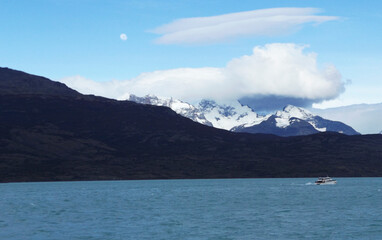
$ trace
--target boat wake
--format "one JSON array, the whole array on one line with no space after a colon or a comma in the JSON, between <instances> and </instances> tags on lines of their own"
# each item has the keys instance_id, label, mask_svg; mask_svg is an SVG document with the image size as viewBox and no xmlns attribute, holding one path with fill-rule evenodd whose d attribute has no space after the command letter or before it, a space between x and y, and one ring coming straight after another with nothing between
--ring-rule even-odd
<instances>
[{"instance_id":1,"label":"boat wake","mask_svg":"<svg viewBox=\"0 0 382 240\"><path fill-rule=\"evenodd\" d=\"M291 183L292 186L302 186L311 185L315 185L314 182L308 182L306 183Z\"/></svg>"}]
</instances>

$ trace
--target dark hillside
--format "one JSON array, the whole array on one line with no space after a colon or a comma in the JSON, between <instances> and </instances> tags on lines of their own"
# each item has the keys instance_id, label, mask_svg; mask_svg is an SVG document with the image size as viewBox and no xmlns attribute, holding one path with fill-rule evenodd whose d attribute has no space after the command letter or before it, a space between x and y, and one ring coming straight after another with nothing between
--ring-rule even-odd
<instances>
[{"instance_id":1,"label":"dark hillside","mask_svg":"<svg viewBox=\"0 0 382 240\"><path fill-rule=\"evenodd\" d=\"M329 133L287 138L277 137L273 135L236 133L216 129L199 124L178 115L168 108L137 104L129 101L118 101L98 97L82 95L62 84L53 82L47 79L0 67L0 181L40 181L73 180L192 178L274 177L314 177L322 175L341 176L382 176L382 135L351 136Z\"/></svg>"}]
</instances>

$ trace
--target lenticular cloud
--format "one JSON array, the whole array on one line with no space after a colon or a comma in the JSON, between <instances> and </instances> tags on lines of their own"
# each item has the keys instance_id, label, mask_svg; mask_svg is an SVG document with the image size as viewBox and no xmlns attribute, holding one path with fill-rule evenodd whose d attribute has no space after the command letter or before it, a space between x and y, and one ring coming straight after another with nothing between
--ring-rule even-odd
<instances>
[{"instance_id":1,"label":"lenticular cloud","mask_svg":"<svg viewBox=\"0 0 382 240\"><path fill-rule=\"evenodd\" d=\"M275 97L289 99L303 99L312 103L335 98L344 91L344 83L338 70L333 65L328 65L322 69L318 67L316 54L311 52L305 52L306 46L277 43L254 47L252 54L233 59L223 68L182 68L144 73L133 79L124 81L98 82L96 83L80 77L74 77L63 79L62 81L80 92L91 93L96 93L103 96L119 99L124 99L130 94L141 96L148 94L153 94L158 96L171 97L191 102L195 102L202 99L231 100L254 96L261 97Z\"/></svg>"},{"instance_id":2,"label":"lenticular cloud","mask_svg":"<svg viewBox=\"0 0 382 240\"><path fill-rule=\"evenodd\" d=\"M151 32L162 35L155 42L159 44L193 44L218 42L238 37L247 36L272 36L286 33L305 23L314 23L316 24L339 19L335 16L327 16L315 15L320 11L315 8L273 8L269 9L264 9L249 11L233 13L215 16L205 17L185 18L176 20L172 22L158 27Z\"/></svg>"}]
</instances>

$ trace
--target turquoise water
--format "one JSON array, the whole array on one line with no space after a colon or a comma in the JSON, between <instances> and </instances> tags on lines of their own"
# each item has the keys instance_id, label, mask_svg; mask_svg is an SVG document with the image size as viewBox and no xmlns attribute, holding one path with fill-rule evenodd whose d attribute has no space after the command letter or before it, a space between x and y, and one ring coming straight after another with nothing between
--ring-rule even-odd
<instances>
[{"instance_id":1,"label":"turquoise water","mask_svg":"<svg viewBox=\"0 0 382 240\"><path fill-rule=\"evenodd\" d=\"M314 179L238 179L216 180L178 180L82 182L27 183L14 183L0 184L0 239L66 240L73 239L178 239L382 239L382 178L340 178L335 186L317 186L313 184Z\"/></svg>"}]
</instances>

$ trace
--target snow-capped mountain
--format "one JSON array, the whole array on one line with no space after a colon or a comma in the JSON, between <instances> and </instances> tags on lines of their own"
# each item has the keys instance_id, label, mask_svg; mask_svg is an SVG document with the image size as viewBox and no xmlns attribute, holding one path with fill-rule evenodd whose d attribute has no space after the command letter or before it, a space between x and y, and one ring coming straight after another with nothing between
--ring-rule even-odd
<instances>
[{"instance_id":1,"label":"snow-capped mountain","mask_svg":"<svg viewBox=\"0 0 382 240\"><path fill-rule=\"evenodd\" d=\"M253 124L257 124L267 119L267 116L260 116L247 106L241 105L238 101L232 102L228 104L219 104L212 100L203 100L199 103L198 108L204 115L209 122L211 122L213 127L229 130L233 128L241 125L245 125L249 123Z\"/></svg>"},{"instance_id":2,"label":"snow-capped mountain","mask_svg":"<svg viewBox=\"0 0 382 240\"><path fill-rule=\"evenodd\" d=\"M349 126L341 122L328 120L322 118L322 117L315 115L304 109L299 107L288 105L282 111L278 111L273 115L269 116L266 120L261 122L260 124L246 125L242 125L230 130L237 132L262 133L269 133L281 136L290 136L314 134L314 133L330 131L333 132L337 132L349 135L355 135L359 133Z\"/></svg>"},{"instance_id":3,"label":"snow-capped mountain","mask_svg":"<svg viewBox=\"0 0 382 240\"><path fill-rule=\"evenodd\" d=\"M176 99L170 98L160 98L156 96L152 95L147 95L144 97L138 97L132 94L128 96L126 100L132 101L143 104L148 104L152 105L169 107L177 113L183 116L191 119L196 122L206 125L210 126L214 126L213 125L210 121L208 121L201 110L188 103Z\"/></svg>"},{"instance_id":4,"label":"snow-capped mountain","mask_svg":"<svg viewBox=\"0 0 382 240\"><path fill-rule=\"evenodd\" d=\"M340 122L332 121L324 119L302 108L289 105L285 107L282 111L278 111L274 114L264 115L259 115L248 106L241 105L238 101L222 104L212 100L203 100L196 106L190 104L173 98L158 98L157 96L149 95L142 97L138 97L134 95L130 95L127 99L138 103L169 107L179 114L192 120L206 125L237 132L262 133L269 133L281 136L286 136L305 135L328 131L338 132L350 135L359 134L352 128Z\"/></svg>"},{"instance_id":5,"label":"snow-capped mountain","mask_svg":"<svg viewBox=\"0 0 382 240\"><path fill-rule=\"evenodd\" d=\"M306 110L302 108L293 106L292 105L288 105L282 110L284 111L277 111L275 115L276 117L276 126L281 128L285 128L289 126L290 126L293 121L297 121L295 119L305 120L306 121L310 124L318 131L322 132L327 131L325 127L321 128L317 126L317 120L313 114Z\"/></svg>"}]
</instances>

